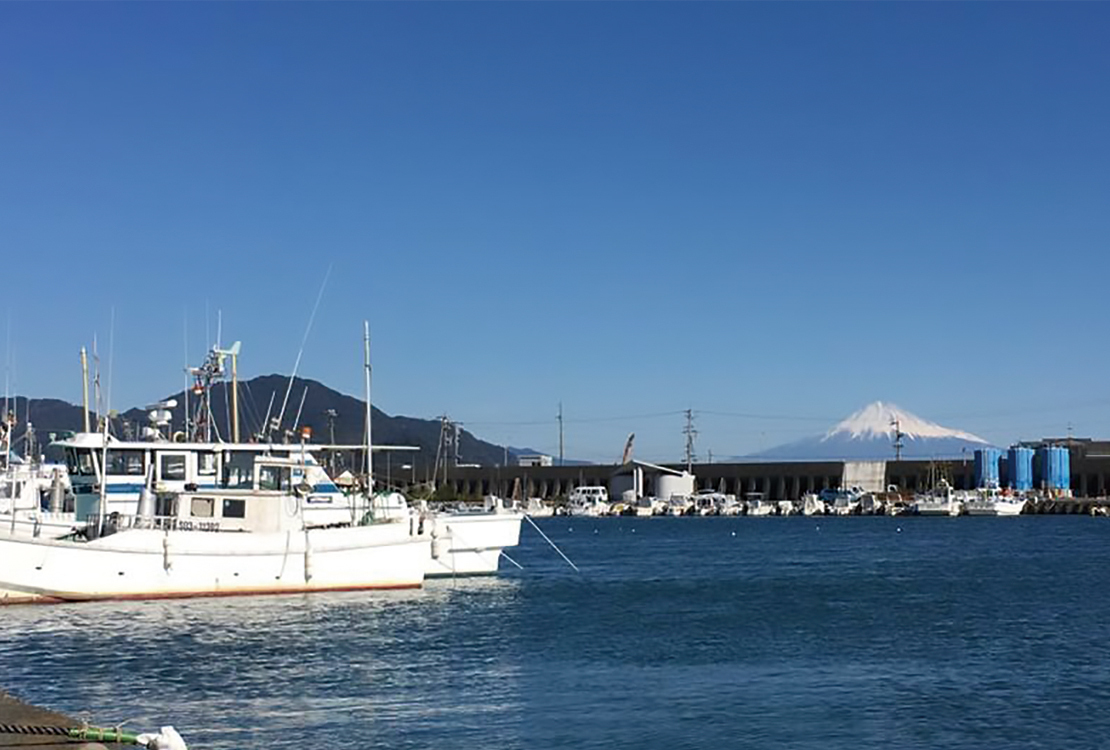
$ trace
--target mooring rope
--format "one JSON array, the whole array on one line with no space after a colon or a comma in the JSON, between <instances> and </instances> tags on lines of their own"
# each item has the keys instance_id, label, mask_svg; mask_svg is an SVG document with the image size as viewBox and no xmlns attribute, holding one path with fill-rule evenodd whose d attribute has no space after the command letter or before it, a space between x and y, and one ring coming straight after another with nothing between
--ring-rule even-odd
<instances>
[{"instance_id":1,"label":"mooring rope","mask_svg":"<svg viewBox=\"0 0 1110 750\"><path fill-rule=\"evenodd\" d=\"M565 561L577 572L582 572L543 531L533 520L528 514L524 514L524 517L529 523L541 536L562 558Z\"/></svg>"},{"instance_id":2,"label":"mooring rope","mask_svg":"<svg viewBox=\"0 0 1110 750\"><path fill-rule=\"evenodd\" d=\"M30 736L57 736L80 741L91 741L121 744L142 745L137 734L123 731L119 729L112 729L96 727L69 727L37 725L0 724L0 734L10 734Z\"/></svg>"},{"instance_id":3,"label":"mooring rope","mask_svg":"<svg viewBox=\"0 0 1110 750\"><path fill-rule=\"evenodd\" d=\"M69 736L69 729L65 727L53 726L22 725L0 724L0 733L5 734L33 735L42 736Z\"/></svg>"}]
</instances>

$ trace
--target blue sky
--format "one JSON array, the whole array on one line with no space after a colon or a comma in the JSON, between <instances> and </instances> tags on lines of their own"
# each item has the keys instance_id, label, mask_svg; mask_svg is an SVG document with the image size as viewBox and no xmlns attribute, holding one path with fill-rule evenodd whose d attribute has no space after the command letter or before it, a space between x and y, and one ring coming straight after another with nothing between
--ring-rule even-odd
<instances>
[{"instance_id":1,"label":"blue sky","mask_svg":"<svg viewBox=\"0 0 1110 750\"><path fill-rule=\"evenodd\" d=\"M1106 344L1110 171L1110 56L1108 4L915 3L418 3L0 3L0 240L6 321L5 378L16 393L80 400L77 350L97 336L105 371L111 350L113 406L141 405L182 387L184 359L199 362L222 314L224 340L243 340L243 376L291 371L318 292L324 289L300 373L357 396L361 391L361 321L372 321L376 403L388 412L429 417L446 412L483 438L555 452L557 403L563 402L568 456L614 461L632 430L644 459L676 459L683 448L681 409L698 409L699 454L741 454L817 432L876 398L1000 443L1052 434L1110 436L1110 348Z\"/></svg>"}]
</instances>

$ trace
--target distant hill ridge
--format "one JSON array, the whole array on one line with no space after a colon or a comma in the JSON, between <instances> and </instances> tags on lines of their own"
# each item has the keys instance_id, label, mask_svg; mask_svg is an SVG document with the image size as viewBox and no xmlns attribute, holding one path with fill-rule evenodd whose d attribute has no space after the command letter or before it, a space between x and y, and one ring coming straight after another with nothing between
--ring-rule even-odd
<instances>
[{"instance_id":1,"label":"distant hill ridge","mask_svg":"<svg viewBox=\"0 0 1110 750\"><path fill-rule=\"evenodd\" d=\"M302 411L297 428L305 426L312 428L313 443L331 442L327 411L335 410L334 441L341 444L360 444L364 443L365 401L338 392L315 380L294 377L282 428L291 429L299 407ZM395 468L406 463L415 465L420 472L435 462L441 424L439 420L389 415L374 406L372 420L373 438L375 445L401 445L418 447L420 451L395 453L389 460ZM271 417L276 417L289 382L288 376L270 374L239 382L240 439L248 440L262 429L272 393L275 399ZM41 446L49 442L49 434L82 430L83 412L80 406L53 398L35 399L29 400L30 418ZM502 466L507 459L515 464L515 451L480 439L462 429L459 450L460 462ZM230 388L219 382L213 387L211 399L214 425L223 440L230 440ZM112 431L120 436L130 433L137 436L149 423L146 408L132 408L119 414ZM14 397L8 401L19 421L15 431L17 441L24 434L28 411L28 398ZM177 400L177 405L172 411L172 429L181 431L185 413L185 393L180 391L161 400ZM377 453L374 462L387 462L386 457ZM195 398L190 395L190 405L195 406ZM275 434L274 439L279 442L283 436Z\"/></svg>"}]
</instances>

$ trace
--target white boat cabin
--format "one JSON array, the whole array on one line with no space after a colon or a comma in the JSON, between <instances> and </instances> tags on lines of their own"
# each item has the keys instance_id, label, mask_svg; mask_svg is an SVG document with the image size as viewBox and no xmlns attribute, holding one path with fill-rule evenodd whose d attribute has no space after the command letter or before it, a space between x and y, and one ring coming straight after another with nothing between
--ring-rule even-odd
<instances>
[{"instance_id":1,"label":"white boat cabin","mask_svg":"<svg viewBox=\"0 0 1110 750\"><path fill-rule=\"evenodd\" d=\"M56 444L63 449L75 499L75 515L79 521L98 513L102 462L107 466L105 485L106 511L129 515L137 513L141 491L146 488L158 494L220 490L245 490L295 492L303 499L307 515L314 524L352 523L351 503L330 478L309 450L296 445L147 442L125 442L109 437L105 453L102 434L84 433Z\"/></svg>"}]
</instances>

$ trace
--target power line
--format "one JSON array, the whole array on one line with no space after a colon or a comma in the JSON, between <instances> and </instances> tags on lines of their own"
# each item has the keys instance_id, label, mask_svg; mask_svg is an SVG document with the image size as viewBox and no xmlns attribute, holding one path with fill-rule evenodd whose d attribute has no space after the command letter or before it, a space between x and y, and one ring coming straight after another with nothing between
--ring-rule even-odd
<instances>
[{"instance_id":1,"label":"power line","mask_svg":"<svg viewBox=\"0 0 1110 750\"><path fill-rule=\"evenodd\" d=\"M774 420L785 421L800 421L830 423L837 423L841 418L834 418L811 416L813 417L790 415L778 415L732 412L728 412L712 410L695 410L696 414L703 415L719 416L752 419Z\"/></svg>"}]
</instances>

